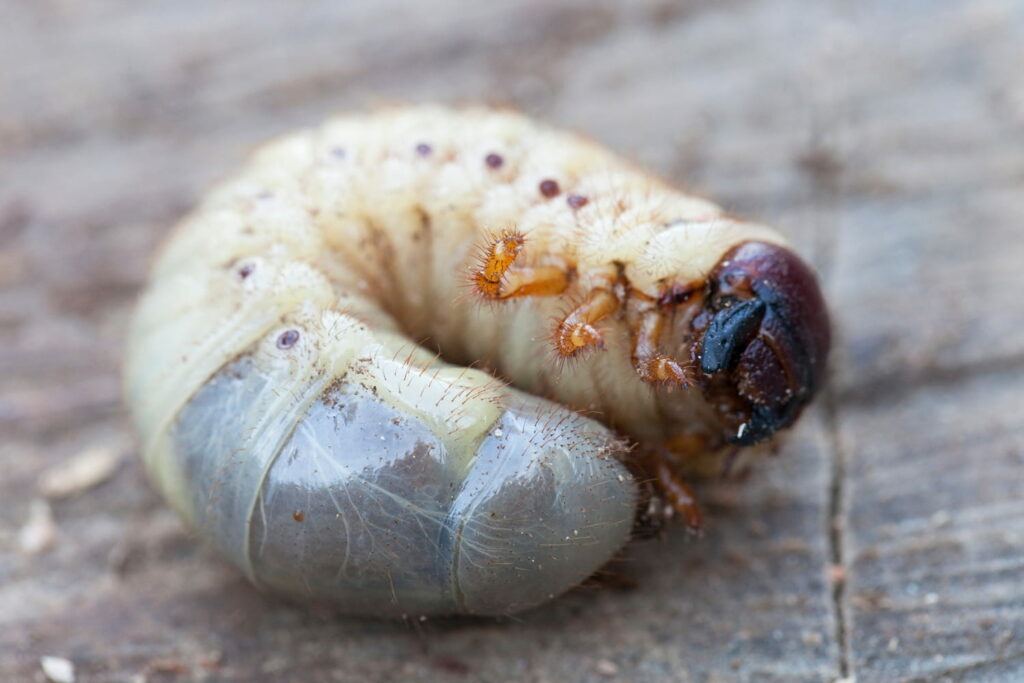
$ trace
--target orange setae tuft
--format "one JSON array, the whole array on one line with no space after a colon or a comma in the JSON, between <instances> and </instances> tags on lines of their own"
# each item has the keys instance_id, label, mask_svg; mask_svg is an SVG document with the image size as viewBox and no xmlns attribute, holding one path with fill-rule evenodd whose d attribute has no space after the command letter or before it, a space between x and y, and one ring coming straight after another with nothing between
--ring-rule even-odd
<instances>
[{"instance_id":1,"label":"orange setae tuft","mask_svg":"<svg viewBox=\"0 0 1024 683\"><path fill-rule=\"evenodd\" d=\"M523 235L515 231L508 231L499 235L483 250L478 267L472 271L471 277L477 291L486 298L496 299L501 297L502 279L520 253L525 242Z\"/></svg>"},{"instance_id":2,"label":"orange setae tuft","mask_svg":"<svg viewBox=\"0 0 1024 683\"><path fill-rule=\"evenodd\" d=\"M619 300L610 290L603 288L595 288L589 292L584 302L571 311L557 326L552 339L556 350L561 356L573 356L588 348L602 348L604 341L602 333L594 325L615 312L619 307Z\"/></svg>"}]
</instances>

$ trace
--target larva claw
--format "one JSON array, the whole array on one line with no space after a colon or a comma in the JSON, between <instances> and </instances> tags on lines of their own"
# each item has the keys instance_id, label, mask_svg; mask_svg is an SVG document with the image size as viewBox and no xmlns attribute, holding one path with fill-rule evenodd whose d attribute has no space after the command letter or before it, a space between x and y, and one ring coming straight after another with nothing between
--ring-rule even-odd
<instances>
[{"instance_id":1,"label":"larva claw","mask_svg":"<svg viewBox=\"0 0 1024 683\"><path fill-rule=\"evenodd\" d=\"M689 386L691 381L686 369L674 359L658 351L658 344L661 337L665 321L664 315L658 309L652 308L641 313L639 321L634 330L632 359L634 367L642 380L649 383L668 383Z\"/></svg>"},{"instance_id":2,"label":"larva claw","mask_svg":"<svg viewBox=\"0 0 1024 683\"><path fill-rule=\"evenodd\" d=\"M603 348L604 339L602 333L594 325L615 312L619 306L618 298L608 289L596 288L589 293L585 301L568 314L558 325L554 334L554 344L557 351L561 356L573 356L590 347Z\"/></svg>"},{"instance_id":3,"label":"larva claw","mask_svg":"<svg viewBox=\"0 0 1024 683\"><path fill-rule=\"evenodd\" d=\"M558 350L564 355L571 355L589 346L603 347L604 341L602 333L595 327L588 323L579 323L570 327L563 326L559 331L559 337Z\"/></svg>"}]
</instances>

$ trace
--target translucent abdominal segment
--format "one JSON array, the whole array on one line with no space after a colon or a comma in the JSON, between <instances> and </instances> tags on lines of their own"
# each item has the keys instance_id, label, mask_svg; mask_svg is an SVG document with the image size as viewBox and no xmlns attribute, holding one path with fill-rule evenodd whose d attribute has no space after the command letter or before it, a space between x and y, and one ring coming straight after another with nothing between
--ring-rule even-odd
<instances>
[{"instance_id":1,"label":"translucent abdominal segment","mask_svg":"<svg viewBox=\"0 0 1024 683\"><path fill-rule=\"evenodd\" d=\"M604 426L545 401L513 391L498 416L478 438L452 439L418 414L401 409L360 381L336 383L308 408L278 452L261 452L259 442L243 453L237 449L253 416L245 407L248 396L268 390L268 382L257 366L243 357L214 376L183 410L172 432L176 456L193 495L185 504L200 530L260 587L276 592L336 603L345 613L376 616L408 616L454 614L502 615L522 611L569 589L597 570L628 540L636 510L636 482L619 460L621 445ZM264 465L252 468L250 458L257 458Z\"/></svg>"}]
</instances>

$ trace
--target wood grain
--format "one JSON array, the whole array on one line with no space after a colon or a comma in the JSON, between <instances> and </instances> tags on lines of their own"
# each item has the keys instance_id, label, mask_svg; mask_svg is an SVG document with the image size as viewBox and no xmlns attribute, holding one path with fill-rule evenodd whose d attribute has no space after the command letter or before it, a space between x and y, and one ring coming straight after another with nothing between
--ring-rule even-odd
<instances>
[{"instance_id":1,"label":"wood grain","mask_svg":"<svg viewBox=\"0 0 1024 683\"><path fill-rule=\"evenodd\" d=\"M13 0L0 7L0 512L0 680L42 680L40 656L68 657L82 680L566 680L1016 680L1024 676L1024 429L1020 414L1024 369L1024 239L1024 7L1008 0L940 0L908 3L775 0L594 2L332 2ZM631 587L587 587L514 621L358 622L262 597L187 533L145 482L120 401L119 366L124 327L157 241L210 183L228 173L263 139L339 111L392 101L501 102L584 132L739 214L779 225L820 268L836 318L837 346L830 392L799 426L786 450L744 482L714 482L701 489L712 523L701 540L681 534L635 546L611 569ZM43 476L96 451L113 455L117 466L84 491L48 502L54 527L29 522Z\"/></svg>"}]
</instances>

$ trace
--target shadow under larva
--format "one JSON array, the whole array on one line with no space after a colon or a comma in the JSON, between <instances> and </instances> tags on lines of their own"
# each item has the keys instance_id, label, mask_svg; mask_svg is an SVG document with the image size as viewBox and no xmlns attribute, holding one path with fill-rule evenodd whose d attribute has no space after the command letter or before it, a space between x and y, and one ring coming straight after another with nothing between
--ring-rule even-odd
<instances>
[{"instance_id":1,"label":"shadow under larva","mask_svg":"<svg viewBox=\"0 0 1024 683\"><path fill-rule=\"evenodd\" d=\"M131 328L126 370L127 392L151 479L183 517L261 588L337 605L346 612L365 615L510 614L549 600L592 575L638 531L651 531L675 516L697 528L702 519L684 478L720 471L740 451L754 453L797 418L822 381L829 344L828 316L814 276L774 230L727 216L714 204L678 192L592 143L507 111L415 107L342 117L262 147L238 175L216 188L176 229L160 252Z\"/></svg>"}]
</instances>

